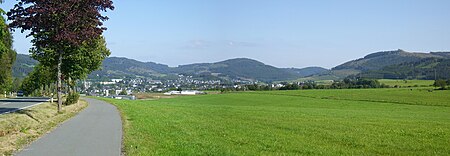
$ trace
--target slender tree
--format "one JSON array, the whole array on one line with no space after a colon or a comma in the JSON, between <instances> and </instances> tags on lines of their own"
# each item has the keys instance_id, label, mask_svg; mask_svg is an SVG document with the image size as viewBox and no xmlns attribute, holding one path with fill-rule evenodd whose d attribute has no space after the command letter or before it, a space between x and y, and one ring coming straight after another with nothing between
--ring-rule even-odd
<instances>
[{"instance_id":1,"label":"slender tree","mask_svg":"<svg viewBox=\"0 0 450 156\"><path fill-rule=\"evenodd\" d=\"M4 10L0 9L0 90L1 94L12 91L13 78L12 77L12 67L14 62L16 58L16 53L12 48L12 37L7 25L6 26L5 20L2 15L4 15ZM4 2L0 0L0 3Z\"/></svg>"},{"instance_id":2,"label":"slender tree","mask_svg":"<svg viewBox=\"0 0 450 156\"><path fill-rule=\"evenodd\" d=\"M43 65L51 68L56 66L57 71L58 111L61 111L62 99L61 101L62 74L63 58L66 56L77 55L78 50L83 43L88 43L100 37L102 33L106 29L103 25L103 21L107 21L108 17L101 15L101 12L114 9L112 0L21 0L7 13L11 28L19 28L23 33L26 29L30 31L27 37L32 36L33 49L31 49L32 57L39 61Z\"/></svg>"}]
</instances>

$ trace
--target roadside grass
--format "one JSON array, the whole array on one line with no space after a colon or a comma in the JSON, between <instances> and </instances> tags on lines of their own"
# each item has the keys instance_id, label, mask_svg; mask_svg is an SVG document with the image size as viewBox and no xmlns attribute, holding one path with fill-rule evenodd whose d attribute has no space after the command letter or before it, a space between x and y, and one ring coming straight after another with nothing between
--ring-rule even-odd
<instances>
[{"instance_id":1,"label":"roadside grass","mask_svg":"<svg viewBox=\"0 0 450 156\"><path fill-rule=\"evenodd\" d=\"M127 155L450 155L450 122L449 91L435 91L423 96L424 92L396 89L362 90L318 90L275 92L249 92L195 96L185 96L176 98L147 101L138 100L134 101L109 99L102 99L117 106L121 113L124 121L124 147ZM383 97L390 94L398 96L406 96L404 103L414 103L417 99L423 102L429 100L441 104L435 105L429 105L425 102L414 105L395 103L395 98ZM301 94L309 94L319 97L326 97L332 95L345 97L345 99L322 98L297 96ZM384 102L361 101L365 96L373 101L382 100L388 100ZM433 98L440 98L445 100L437 101ZM348 96L346 94L358 94Z\"/></svg>"},{"instance_id":2,"label":"roadside grass","mask_svg":"<svg viewBox=\"0 0 450 156\"><path fill-rule=\"evenodd\" d=\"M0 115L0 155L11 155L24 147L41 136L55 128L59 124L72 117L75 115L87 106L87 102L81 99L78 104L74 104L67 106L63 106L63 113L57 113L56 108L56 104L46 103L27 109L23 110L13 113L8 114Z\"/></svg>"},{"instance_id":3,"label":"roadside grass","mask_svg":"<svg viewBox=\"0 0 450 156\"><path fill-rule=\"evenodd\" d=\"M389 85L391 87L397 86L404 87L428 87L433 85L434 84L434 80L404 80L386 79L380 79L379 81L380 83L384 83L385 85Z\"/></svg>"}]
</instances>

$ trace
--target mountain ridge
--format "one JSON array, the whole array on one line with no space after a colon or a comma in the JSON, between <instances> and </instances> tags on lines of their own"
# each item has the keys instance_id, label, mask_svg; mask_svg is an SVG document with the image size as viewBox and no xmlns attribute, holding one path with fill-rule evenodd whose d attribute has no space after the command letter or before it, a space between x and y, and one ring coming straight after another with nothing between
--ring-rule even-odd
<instances>
[{"instance_id":1,"label":"mountain ridge","mask_svg":"<svg viewBox=\"0 0 450 156\"><path fill-rule=\"evenodd\" d=\"M152 62L144 62L122 57L109 57L104 60L102 65L102 69L95 71L89 75L89 79L98 79L146 77L157 79L176 79L178 74L189 76L199 79L209 79L225 80L236 79L258 81L269 82L276 81L299 80L338 80L357 75L361 73L365 75L377 75L372 78L389 78L393 77L404 78L430 78L430 68L438 67L442 71L445 79L448 66L447 60L450 58L450 52L431 52L427 53L413 52L407 52L398 48L398 50L386 51L371 53L363 57L343 63L331 69L327 69L320 67L292 68L278 68L250 58L236 58L210 63L197 63L182 65L175 67L169 67L168 65ZM13 68L13 75L20 78L26 76L27 72L31 72L33 65L38 62L23 54L18 54L18 58ZM406 70L410 72L399 72L395 70ZM415 66L421 67L419 71ZM384 70L389 72L382 72ZM416 76L421 74L423 76Z\"/></svg>"},{"instance_id":2,"label":"mountain ridge","mask_svg":"<svg viewBox=\"0 0 450 156\"><path fill-rule=\"evenodd\" d=\"M430 52L426 53L416 52L408 52L401 49L396 50L386 51L371 53L363 57L343 63L331 69L328 73L324 74L313 75L308 79L330 79L337 80L345 78L349 76L356 75L362 72L368 74L369 71L377 71L381 70L386 67L391 66L400 66L401 64L408 63L418 62L425 59L435 58L436 59L450 59L450 52Z\"/></svg>"},{"instance_id":3,"label":"mountain ridge","mask_svg":"<svg viewBox=\"0 0 450 156\"><path fill-rule=\"evenodd\" d=\"M295 74L285 68L278 68L250 58L234 58L212 63L198 63L182 65L175 67L170 67L167 65L148 61L144 62L124 57L108 57L103 62L102 69L92 72L89 76L89 78L100 78L98 79L133 77L139 77L160 78L164 77L169 78L174 78L176 74L182 74L203 77L207 74L209 78L216 79L240 79L266 82L295 79L303 75L308 75L315 72L309 70L307 74ZM13 71L17 77L22 78L28 73L32 71L33 63L37 65L37 61L34 60L28 55L22 54L18 54L21 59L15 63L16 69ZM297 68L289 68L293 69L302 70ZM32 60L31 64L29 60Z\"/></svg>"}]
</instances>

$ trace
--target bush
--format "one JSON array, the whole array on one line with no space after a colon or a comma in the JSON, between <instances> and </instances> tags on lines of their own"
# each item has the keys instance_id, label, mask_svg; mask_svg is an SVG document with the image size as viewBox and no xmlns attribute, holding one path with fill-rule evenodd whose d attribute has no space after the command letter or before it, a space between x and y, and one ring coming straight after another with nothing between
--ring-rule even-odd
<instances>
[{"instance_id":1,"label":"bush","mask_svg":"<svg viewBox=\"0 0 450 156\"><path fill-rule=\"evenodd\" d=\"M79 99L80 95L77 93L69 93L69 95L67 97L65 103L64 101L64 105L69 105L77 103Z\"/></svg>"}]
</instances>

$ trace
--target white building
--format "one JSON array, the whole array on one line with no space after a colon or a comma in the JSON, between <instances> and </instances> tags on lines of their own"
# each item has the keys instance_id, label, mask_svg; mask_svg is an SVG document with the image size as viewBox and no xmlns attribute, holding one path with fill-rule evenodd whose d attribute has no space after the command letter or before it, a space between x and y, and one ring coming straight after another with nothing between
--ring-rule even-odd
<instances>
[{"instance_id":1,"label":"white building","mask_svg":"<svg viewBox=\"0 0 450 156\"><path fill-rule=\"evenodd\" d=\"M111 79L112 82L116 82L117 83L123 81L123 79Z\"/></svg>"},{"instance_id":2,"label":"white building","mask_svg":"<svg viewBox=\"0 0 450 156\"><path fill-rule=\"evenodd\" d=\"M163 94L165 95L192 95L205 94L204 92L195 90L187 90L183 91L170 91Z\"/></svg>"}]
</instances>

